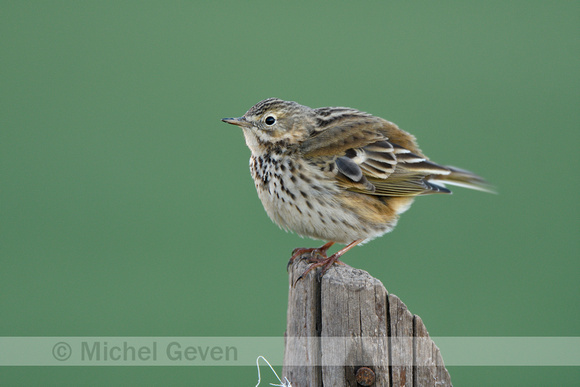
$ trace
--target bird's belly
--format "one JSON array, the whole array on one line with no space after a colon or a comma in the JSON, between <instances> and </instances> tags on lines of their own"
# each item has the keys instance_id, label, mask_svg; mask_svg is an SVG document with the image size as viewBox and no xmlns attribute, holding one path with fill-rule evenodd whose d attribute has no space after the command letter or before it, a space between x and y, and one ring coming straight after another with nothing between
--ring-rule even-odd
<instances>
[{"instance_id":1,"label":"bird's belly","mask_svg":"<svg viewBox=\"0 0 580 387\"><path fill-rule=\"evenodd\" d=\"M407 209L413 198L380 198L369 195L347 191L338 186L333 176L329 176L320 169L298 160L286 158L276 158L252 157L250 161L250 168L259 197L269 217L283 229L295 232L301 236L347 244L355 240L361 239L368 241L392 230L398 219L398 215Z\"/></svg>"},{"instance_id":2,"label":"bird's belly","mask_svg":"<svg viewBox=\"0 0 580 387\"><path fill-rule=\"evenodd\" d=\"M374 212L375 208L370 208L363 198L356 198L334 186L321 187L314 189L308 184L282 182L282 184L274 178L267 187L258 187L258 194L267 213L272 220L283 229L292 231L302 236L328 241L333 241L346 244L359 239L371 240L391 230L396 222L396 215L387 219ZM353 200L360 199L359 203L353 202Z\"/></svg>"}]
</instances>

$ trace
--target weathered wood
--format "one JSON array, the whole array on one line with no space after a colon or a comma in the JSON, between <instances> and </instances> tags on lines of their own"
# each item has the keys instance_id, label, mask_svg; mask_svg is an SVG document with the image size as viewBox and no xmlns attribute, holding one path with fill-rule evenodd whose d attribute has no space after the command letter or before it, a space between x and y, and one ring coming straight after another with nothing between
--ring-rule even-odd
<instances>
[{"instance_id":1,"label":"weathered wood","mask_svg":"<svg viewBox=\"0 0 580 387\"><path fill-rule=\"evenodd\" d=\"M405 386L408 387L413 387L413 316L402 301L396 295L388 294L389 315L390 339L392 359L391 362L391 370L393 387Z\"/></svg>"},{"instance_id":2,"label":"weathered wood","mask_svg":"<svg viewBox=\"0 0 580 387\"><path fill-rule=\"evenodd\" d=\"M294 316L287 319L287 327L285 335L284 376L291 380L294 386L322 386L320 342L320 320L321 316L320 297L321 286L314 275L308 275L293 286L300 274L298 267L306 268L306 265L295 264L291 267L289 283L289 298L287 316Z\"/></svg>"},{"instance_id":3,"label":"weathered wood","mask_svg":"<svg viewBox=\"0 0 580 387\"><path fill-rule=\"evenodd\" d=\"M415 351L416 356L414 360L415 368L414 378L417 386L433 385L435 380L441 385L451 385L450 377L444 365L442 357L438 348L430 338L427 330L420 317L415 314L414 323Z\"/></svg>"},{"instance_id":4,"label":"weathered wood","mask_svg":"<svg viewBox=\"0 0 580 387\"><path fill-rule=\"evenodd\" d=\"M283 375L288 378L294 387L307 386L358 386L356 376L361 367L369 367L358 373L368 375L374 373L375 380L373 386L451 386L449 375L444 366L439 350L432 341L421 319L409 312L404 303L396 296L388 293L381 282L364 271L345 265L334 265L319 282L314 271L293 286L297 278L307 267L306 262L296 262L290 269L287 325Z\"/></svg>"},{"instance_id":5,"label":"weathered wood","mask_svg":"<svg viewBox=\"0 0 580 387\"><path fill-rule=\"evenodd\" d=\"M321 283L321 318L322 324L321 337L322 373L324 386L356 386L355 374L358 368L364 366L371 368L375 374L375 386L388 386L388 344L386 302L387 293L382 283L365 272L348 266L344 266L328 275L323 277ZM332 348L343 345L347 347L347 351L341 351L342 347ZM338 340L324 340L327 338L342 338ZM346 364L345 368L335 364ZM347 358L341 360L342 355Z\"/></svg>"}]
</instances>

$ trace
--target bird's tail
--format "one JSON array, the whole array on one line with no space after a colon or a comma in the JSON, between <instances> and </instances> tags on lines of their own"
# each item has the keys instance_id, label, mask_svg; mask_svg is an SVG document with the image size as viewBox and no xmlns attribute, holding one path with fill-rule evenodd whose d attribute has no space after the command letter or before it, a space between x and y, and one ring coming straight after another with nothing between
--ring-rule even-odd
<instances>
[{"instance_id":1,"label":"bird's tail","mask_svg":"<svg viewBox=\"0 0 580 387\"><path fill-rule=\"evenodd\" d=\"M491 193L497 193L493 186L492 186L485 180L481 177L469 171L451 166L444 167L448 169L452 172L446 175L437 175L435 179L430 179L430 182L445 185L447 184L481 191Z\"/></svg>"}]
</instances>

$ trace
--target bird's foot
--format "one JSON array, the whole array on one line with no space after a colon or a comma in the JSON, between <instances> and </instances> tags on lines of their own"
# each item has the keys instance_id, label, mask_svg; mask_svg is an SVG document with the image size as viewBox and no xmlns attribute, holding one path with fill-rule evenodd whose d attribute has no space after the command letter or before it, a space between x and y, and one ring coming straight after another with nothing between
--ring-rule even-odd
<instances>
[{"instance_id":1,"label":"bird's foot","mask_svg":"<svg viewBox=\"0 0 580 387\"><path fill-rule=\"evenodd\" d=\"M320 247L316 248L297 248L292 251L292 255L287 265L287 271L296 259L300 257L300 260L304 259L308 259L308 262L313 263L319 262L322 259L327 259L327 251L335 242L329 242L324 245ZM319 256L323 258L318 258L316 256Z\"/></svg>"},{"instance_id":2,"label":"bird's foot","mask_svg":"<svg viewBox=\"0 0 580 387\"><path fill-rule=\"evenodd\" d=\"M353 247L362 242L363 238L352 242L342 249L329 257L327 257L326 252L335 242L329 242L319 248L299 248L294 250L291 258L288 264L288 268L292 264L297 257L302 257L303 254L310 253L307 261L312 264L298 277L294 283L294 287L297 282L304 278L311 270L321 267L323 269L319 272L317 277L319 281L334 263L341 264L345 264L338 260L341 256ZM321 258L317 257L318 254Z\"/></svg>"},{"instance_id":3,"label":"bird's foot","mask_svg":"<svg viewBox=\"0 0 580 387\"><path fill-rule=\"evenodd\" d=\"M310 271L317 268L322 267L322 270L316 275L319 282L328 270L334 263L344 265L344 263L337 259L341 256L337 253L330 256L331 257L319 258L315 259L312 263L313 258L310 258L309 262L311 262L310 266L298 277L294 283L294 286L299 281L305 277Z\"/></svg>"}]
</instances>

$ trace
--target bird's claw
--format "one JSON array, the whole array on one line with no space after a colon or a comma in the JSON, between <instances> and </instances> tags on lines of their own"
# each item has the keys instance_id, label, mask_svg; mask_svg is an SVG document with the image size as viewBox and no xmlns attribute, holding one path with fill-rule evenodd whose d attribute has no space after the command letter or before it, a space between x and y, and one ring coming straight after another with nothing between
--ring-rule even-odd
<instances>
[{"instance_id":1,"label":"bird's claw","mask_svg":"<svg viewBox=\"0 0 580 387\"><path fill-rule=\"evenodd\" d=\"M306 259L311 263L319 262L322 259L326 259L326 249L318 248L296 248L292 251L292 255L287 264L287 272L297 258L299 258L299 261ZM315 258L316 255L321 258Z\"/></svg>"}]
</instances>

